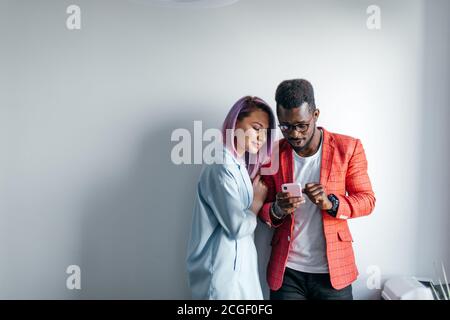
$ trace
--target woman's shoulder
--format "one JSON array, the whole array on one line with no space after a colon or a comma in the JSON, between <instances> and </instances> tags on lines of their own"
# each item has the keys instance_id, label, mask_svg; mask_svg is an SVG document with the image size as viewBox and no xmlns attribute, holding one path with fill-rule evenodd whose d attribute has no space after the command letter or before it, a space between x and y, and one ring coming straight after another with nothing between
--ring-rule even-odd
<instances>
[{"instance_id":1,"label":"woman's shoulder","mask_svg":"<svg viewBox=\"0 0 450 320\"><path fill-rule=\"evenodd\" d=\"M205 164L202 169L200 176L200 180L207 179L218 179L227 177L231 177L234 178L234 177L238 171L238 169L236 165L231 163L214 163L212 164Z\"/></svg>"},{"instance_id":2,"label":"woman's shoulder","mask_svg":"<svg viewBox=\"0 0 450 320\"><path fill-rule=\"evenodd\" d=\"M239 172L239 168L238 164L231 154L227 151L224 151L222 160L207 164L204 164L200 175L199 181L209 181L213 180L218 181L225 181L228 179L235 179L235 178Z\"/></svg>"}]
</instances>

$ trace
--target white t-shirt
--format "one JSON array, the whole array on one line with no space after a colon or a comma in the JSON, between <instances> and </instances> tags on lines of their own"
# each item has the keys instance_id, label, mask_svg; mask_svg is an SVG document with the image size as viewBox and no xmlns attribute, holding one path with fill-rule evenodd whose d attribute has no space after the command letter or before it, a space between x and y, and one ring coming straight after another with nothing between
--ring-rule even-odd
<instances>
[{"instance_id":1,"label":"white t-shirt","mask_svg":"<svg viewBox=\"0 0 450 320\"><path fill-rule=\"evenodd\" d=\"M309 273L327 273L329 272L326 254L326 245L323 227L322 213L318 207L309 200L305 193L306 203L301 205L295 212L294 217L294 222L293 235L287 261L287 267L296 270ZM293 150L294 162L294 180L304 188L306 183L319 183L320 179L320 175L322 148L322 140L318 151L313 155L309 157L301 157Z\"/></svg>"}]
</instances>

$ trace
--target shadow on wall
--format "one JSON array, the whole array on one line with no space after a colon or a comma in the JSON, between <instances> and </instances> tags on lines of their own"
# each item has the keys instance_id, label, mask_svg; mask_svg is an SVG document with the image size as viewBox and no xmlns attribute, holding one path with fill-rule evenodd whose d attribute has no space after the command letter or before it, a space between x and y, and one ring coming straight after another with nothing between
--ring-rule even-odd
<instances>
[{"instance_id":1,"label":"shadow on wall","mask_svg":"<svg viewBox=\"0 0 450 320\"><path fill-rule=\"evenodd\" d=\"M450 156L450 145L448 141L449 132L448 121L450 117L450 93L448 89L450 84L450 44L449 40L450 24L448 17L450 10L450 2L446 0L438 0L431 2L423 1L424 27L423 64L424 68L421 86L423 113L421 119L421 163L420 167L421 177L420 181L421 191L421 196L417 201L417 213L425 217L417 227L417 242L416 247L418 271L419 276L431 277L436 280L442 275L440 270L441 262L445 264L448 273L450 269L450 251L447 246L450 241L450 216L447 201L441 201L437 199L446 199L450 185L450 172L449 168ZM436 262L437 274L432 262Z\"/></svg>"},{"instance_id":2,"label":"shadow on wall","mask_svg":"<svg viewBox=\"0 0 450 320\"><path fill-rule=\"evenodd\" d=\"M87 191L88 196L85 202L82 227L82 290L80 298L85 299L190 299L190 292L187 285L185 262L187 243L190 231L193 202L198 176L201 169L201 165L174 165L170 157L172 147L177 143L170 141L172 131L177 128L186 128L191 131L193 125L192 120L162 123L156 126L149 120L148 130L139 145L133 166L126 172L118 172L116 177L100 180ZM177 119L204 119L205 115L177 115Z\"/></svg>"},{"instance_id":3,"label":"shadow on wall","mask_svg":"<svg viewBox=\"0 0 450 320\"><path fill-rule=\"evenodd\" d=\"M82 288L79 298L84 299L190 299L191 295L188 287L185 261L187 245L190 231L194 197L201 165L174 165L170 159L171 149L178 143L169 141L173 130L177 128L185 128L190 131L193 139L193 120L198 119L207 119L206 115L177 115L177 119L190 119L185 121L160 123L158 127L148 124L149 129L139 145L134 163L127 172L118 172L116 176L111 178L102 178L86 192L82 226L82 250L81 254ZM255 240L258 251L260 280L267 299L269 292L266 281L266 269L270 251L271 230L263 223L259 221L255 234ZM212 126L203 121L203 130Z\"/></svg>"}]
</instances>

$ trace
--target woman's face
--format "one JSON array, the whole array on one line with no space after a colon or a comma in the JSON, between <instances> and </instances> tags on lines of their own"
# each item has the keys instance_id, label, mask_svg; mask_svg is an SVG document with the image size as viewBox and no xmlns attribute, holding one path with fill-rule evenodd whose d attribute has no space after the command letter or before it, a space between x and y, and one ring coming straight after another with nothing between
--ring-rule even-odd
<instances>
[{"instance_id":1,"label":"woman's face","mask_svg":"<svg viewBox=\"0 0 450 320\"><path fill-rule=\"evenodd\" d=\"M248 116L236 122L236 148L239 153L243 154L243 151L249 152L251 154L256 154L261 148L267 140L267 130L269 127L269 115L264 111L260 109L255 109L257 110L252 111ZM245 136L242 134L239 133L245 133Z\"/></svg>"}]
</instances>

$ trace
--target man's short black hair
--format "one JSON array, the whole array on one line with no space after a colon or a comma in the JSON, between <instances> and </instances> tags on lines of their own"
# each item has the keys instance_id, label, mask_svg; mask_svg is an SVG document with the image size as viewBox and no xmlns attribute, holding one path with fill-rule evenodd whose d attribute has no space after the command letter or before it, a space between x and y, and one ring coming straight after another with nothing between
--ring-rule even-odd
<instances>
[{"instance_id":1,"label":"man's short black hair","mask_svg":"<svg viewBox=\"0 0 450 320\"><path fill-rule=\"evenodd\" d=\"M315 111L316 108L313 88L310 82L306 80L302 79L295 79L291 80L286 80L279 84L278 89L277 87L275 98L277 106L277 111L280 106L286 109L291 109L299 107L304 103L308 103L309 110L311 113Z\"/></svg>"}]
</instances>

